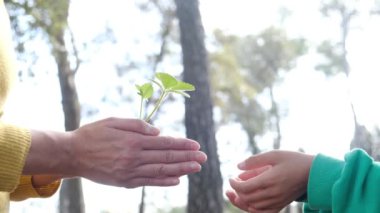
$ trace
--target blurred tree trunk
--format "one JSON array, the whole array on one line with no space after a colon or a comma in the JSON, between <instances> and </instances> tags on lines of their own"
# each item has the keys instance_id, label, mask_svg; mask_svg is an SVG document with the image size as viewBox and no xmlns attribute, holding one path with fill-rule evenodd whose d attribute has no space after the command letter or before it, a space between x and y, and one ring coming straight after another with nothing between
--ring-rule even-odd
<instances>
[{"instance_id":1,"label":"blurred tree trunk","mask_svg":"<svg viewBox=\"0 0 380 213\"><path fill-rule=\"evenodd\" d=\"M144 213L145 211L145 199L146 193L145 186L143 186L142 189L140 202L139 207L139 213Z\"/></svg>"},{"instance_id":2,"label":"blurred tree trunk","mask_svg":"<svg viewBox=\"0 0 380 213\"><path fill-rule=\"evenodd\" d=\"M255 140L255 133L252 131L246 128L245 130L247 134L249 144L250 144L252 154L254 155L260 153L260 150Z\"/></svg>"},{"instance_id":3,"label":"blurred tree trunk","mask_svg":"<svg viewBox=\"0 0 380 213\"><path fill-rule=\"evenodd\" d=\"M350 4L343 0L327 0L322 4L321 11L326 17L331 16L334 14L338 16L340 20L340 40L336 44L332 45L329 43L324 42L324 46L321 47L319 51L324 54L327 58L331 60L330 64L324 65L322 69L329 75L335 75L341 72L343 72L349 81L351 70L350 65L347 56L347 40L349 35L351 24L360 12L355 4ZM372 141L367 139L370 138L370 134L366 127L360 124L357 119L357 116L354 104L352 100L350 100L349 104L352 112L354 125L354 135L351 141L350 148L361 148L365 150L368 154L372 155ZM350 84L348 87L348 92L349 98L352 99L351 90Z\"/></svg>"},{"instance_id":4,"label":"blurred tree trunk","mask_svg":"<svg viewBox=\"0 0 380 213\"><path fill-rule=\"evenodd\" d=\"M198 0L175 0L179 22L183 56L184 74L184 80L195 85L196 91L190 99L186 99L185 104L185 121L187 137L197 140L201 145L202 150L208 155L208 161L204 164L201 172L195 174L189 175L189 190L187 212L192 213L223 213L222 179L220 169L220 163L218 158L213 117L213 105L211 99L208 71L208 65L207 54L204 41L204 31L198 6Z\"/></svg>"},{"instance_id":5,"label":"blurred tree trunk","mask_svg":"<svg viewBox=\"0 0 380 213\"><path fill-rule=\"evenodd\" d=\"M350 75L351 71L347 56L347 40L350 28L351 23L353 18L357 15L358 11L354 9L350 10L342 5L339 10L341 17L341 40L343 55L342 60L343 58L343 70L348 80ZM365 126L359 124L357 117L356 111L354 105L354 103L350 100L350 105L353 116L354 124L354 136L351 142L350 148L361 148L365 150L368 154L372 155L372 144L371 140L368 140L371 136L369 132ZM350 98L351 98L351 87L348 88Z\"/></svg>"},{"instance_id":6,"label":"blurred tree trunk","mask_svg":"<svg viewBox=\"0 0 380 213\"><path fill-rule=\"evenodd\" d=\"M70 131L77 129L80 124L80 107L75 82L75 74L79 67L80 61L77 54L72 33L71 35L76 62L74 69L71 68L70 64L68 49L65 39L65 34L68 30L68 16L70 1L60 0L46 1L42 6L46 8L46 12L51 15L49 17L53 24L45 23L50 20L36 20L41 28L45 31L50 41L52 53L57 65L58 74L60 85L62 100L62 104L64 116L65 130ZM85 211L81 180L77 178L74 178L63 181L60 192L59 209L60 213L84 213Z\"/></svg>"},{"instance_id":7,"label":"blurred tree trunk","mask_svg":"<svg viewBox=\"0 0 380 213\"><path fill-rule=\"evenodd\" d=\"M273 86L270 86L270 91L271 105L271 110L270 114L274 117L274 122L273 120L275 127L276 137L274 138L273 149L279 149L281 145L282 133L281 135L280 121L281 119L279 114L278 105L275 99L273 91Z\"/></svg>"},{"instance_id":8,"label":"blurred tree trunk","mask_svg":"<svg viewBox=\"0 0 380 213\"><path fill-rule=\"evenodd\" d=\"M64 38L64 29L60 29L57 33L54 38L53 52L57 65L62 98L62 104L65 121L65 131L71 131L77 129L80 124L80 106L75 83L75 73L78 67L78 65L74 71L70 67L70 63L68 57L68 53ZM60 213L84 213L85 211L84 203L81 180L78 178L64 180L60 192L60 207L59 209Z\"/></svg>"},{"instance_id":9,"label":"blurred tree trunk","mask_svg":"<svg viewBox=\"0 0 380 213\"><path fill-rule=\"evenodd\" d=\"M350 24L353 17L357 14L357 10L348 11L345 9L340 9L341 21L341 40L343 55L342 54L343 64L343 71L348 79L350 75L351 69L347 57L347 39L349 32ZM350 107L353 115L354 125L354 136L352 140L350 145L351 149L354 148L362 148L367 151L367 153L371 154L371 144L368 140L363 140L363 136L367 131L365 127L360 125L357 120L357 116L353 102L350 100ZM348 88L350 97L351 99L351 88ZM344 8L346 7L341 7Z\"/></svg>"},{"instance_id":10,"label":"blurred tree trunk","mask_svg":"<svg viewBox=\"0 0 380 213\"><path fill-rule=\"evenodd\" d=\"M273 85L272 84L269 88L271 103L271 105L270 116L273 117L274 132L276 133L273 144L273 149L280 149L282 136L281 131L280 125L280 121L281 119L279 114L278 105L276 101L275 100L273 89ZM290 204L284 208L283 211L285 213L291 213L292 207Z\"/></svg>"}]
</instances>

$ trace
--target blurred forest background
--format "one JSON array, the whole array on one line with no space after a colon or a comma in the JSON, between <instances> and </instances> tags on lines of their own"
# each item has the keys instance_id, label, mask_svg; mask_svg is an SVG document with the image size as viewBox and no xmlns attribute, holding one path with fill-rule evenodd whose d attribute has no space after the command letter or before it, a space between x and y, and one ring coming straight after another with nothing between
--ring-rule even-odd
<instances>
[{"instance_id":1,"label":"blurred forest background","mask_svg":"<svg viewBox=\"0 0 380 213\"><path fill-rule=\"evenodd\" d=\"M6 108L5 120L33 128L60 130L73 130L86 123L110 116L138 118L138 98L134 86L151 78L155 72L167 72L195 85L197 90L191 93L192 98L171 97L152 122L161 129L163 134L193 138L199 141L209 157L201 172L182 179L179 186L168 188L124 189L99 185L86 180L72 179L64 182L59 192L50 199L38 199L11 204L11 212L107 213L130 212L147 212L172 213L181 212L202 213L241 212L226 201L224 192L228 187L228 179L240 174L235 165L252 154L274 149L296 150L314 154L320 152L340 158L353 147L361 147L379 161L380 123L380 102L378 96L380 89L380 66L378 58L380 46L380 0L327 0L313 1L291 0L281 3L275 0L261 1L227 0L138 0L130 1L114 0L102 1L80 0L5 0L11 19L19 64L19 82ZM300 212L300 205L292 204L283 212Z\"/></svg>"}]
</instances>

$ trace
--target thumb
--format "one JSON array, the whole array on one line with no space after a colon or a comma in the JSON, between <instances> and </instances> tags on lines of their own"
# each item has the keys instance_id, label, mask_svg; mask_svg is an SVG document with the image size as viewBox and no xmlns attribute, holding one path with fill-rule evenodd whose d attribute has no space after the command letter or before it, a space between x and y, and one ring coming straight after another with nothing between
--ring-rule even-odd
<instances>
[{"instance_id":1,"label":"thumb","mask_svg":"<svg viewBox=\"0 0 380 213\"><path fill-rule=\"evenodd\" d=\"M130 119L112 118L108 118L110 119L106 119L107 125L110 127L121 130L125 131L129 131L139 133L141 134L155 136L159 134L159 129L144 121L139 119Z\"/></svg>"},{"instance_id":2,"label":"thumb","mask_svg":"<svg viewBox=\"0 0 380 213\"><path fill-rule=\"evenodd\" d=\"M274 151L270 151L270 152L263 153L256 155L252 156L248 158L242 162L238 164L238 168L242 170L249 170L263 167L276 164L277 157Z\"/></svg>"},{"instance_id":3,"label":"thumb","mask_svg":"<svg viewBox=\"0 0 380 213\"><path fill-rule=\"evenodd\" d=\"M268 166L265 166L258 168L245 171L238 176L241 180L245 181L249 179L253 178L259 175L260 175L266 171L272 168L272 166L270 165L266 165Z\"/></svg>"}]
</instances>

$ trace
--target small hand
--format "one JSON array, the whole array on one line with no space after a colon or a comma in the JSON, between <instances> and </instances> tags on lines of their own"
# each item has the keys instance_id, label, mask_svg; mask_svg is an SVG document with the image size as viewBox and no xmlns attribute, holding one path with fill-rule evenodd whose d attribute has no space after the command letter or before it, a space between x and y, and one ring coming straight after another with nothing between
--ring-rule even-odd
<instances>
[{"instance_id":1,"label":"small hand","mask_svg":"<svg viewBox=\"0 0 380 213\"><path fill-rule=\"evenodd\" d=\"M251 212L277 212L299 197L306 192L308 177L311 164L314 156L309 155L297 152L283 151L277 151L277 150L253 156L249 158L239 165L240 169L245 170L238 178L229 180L234 191L227 192L227 196L234 205L244 210Z\"/></svg>"}]
</instances>

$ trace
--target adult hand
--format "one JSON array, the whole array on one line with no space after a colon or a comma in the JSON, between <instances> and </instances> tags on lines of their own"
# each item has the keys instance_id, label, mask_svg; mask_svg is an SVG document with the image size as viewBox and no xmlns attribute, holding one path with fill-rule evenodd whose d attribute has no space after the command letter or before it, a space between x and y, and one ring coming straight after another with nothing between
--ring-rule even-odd
<instances>
[{"instance_id":1,"label":"adult hand","mask_svg":"<svg viewBox=\"0 0 380 213\"><path fill-rule=\"evenodd\" d=\"M230 180L230 184L233 190L227 191L226 195L232 203L240 209L254 213L273 213L278 212L293 201L298 198L306 192L310 167L313 160L314 156L296 152L275 150L250 157L237 166L241 169L245 171L236 178Z\"/></svg>"},{"instance_id":2,"label":"adult hand","mask_svg":"<svg viewBox=\"0 0 380 213\"><path fill-rule=\"evenodd\" d=\"M102 184L132 188L145 185L160 186L169 186L178 184L180 176L200 171L202 163L206 161L206 155L202 152L198 151L200 147L198 143L189 139L158 136L159 130L145 122L135 119L127 119L109 118L86 125L74 131L63 134L48 132L32 131L32 144L23 173L42 174L57 174L65 176L80 176ZM43 144L51 149L44 153Z\"/></svg>"}]
</instances>

